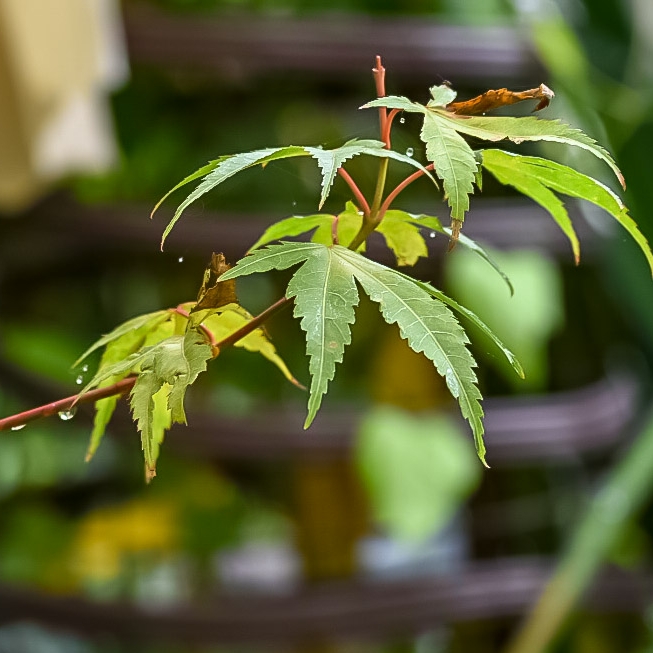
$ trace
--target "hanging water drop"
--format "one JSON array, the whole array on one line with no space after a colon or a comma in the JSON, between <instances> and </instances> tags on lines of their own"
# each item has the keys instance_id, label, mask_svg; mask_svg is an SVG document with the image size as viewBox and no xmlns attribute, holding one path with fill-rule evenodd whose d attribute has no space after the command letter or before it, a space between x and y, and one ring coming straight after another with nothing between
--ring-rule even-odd
<instances>
[{"instance_id":1,"label":"hanging water drop","mask_svg":"<svg viewBox=\"0 0 653 653\"><path fill-rule=\"evenodd\" d=\"M184 257L182 256L178 258L178 263L183 263L184 259Z\"/></svg>"},{"instance_id":2,"label":"hanging water drop","mask_svg":"<svg viewBox=\"0 0 653 653\"><path fill-rule=\"evenodd\" d=\"M434 231L430 232L429 236L430 238L434 238L436 237L436 233L437 232Z\"/></svg>"},{"instance_id":3,"label":"hanging water drop","mask_svg":"<svg viewBox=\"0 0 653 653\"><path fill-rule=\"evenodd\" d=\"M401 124L405 124L405 117L403 116L401 116L399 121Z\"/></svg>"},{"instance_id":4,"label":"hanging water drop","mask_svg":"<svg viewBox=\"0 0 653 653\"><path fill-rule=\"evenodd\" d=\"M82 373L84 373L88 372L89 368L88 364L85 364L81 369Z\"/></svg>"},{"instance_id":5,"label":"hanging water drop","mask_svg":"<svg viewBox=\"0 0 653 653\"><path fill-rule=\"evenodd\" d=\"M292 202L292 206L295 207L297 206L297 201L293 200Z\"/></svg>"},{"instance_id":6,"label":"hanging water drop","mask_svg":"<svg viewBox=\"0 0 653 653\"><path fill-rule=\"evenodd\" d=\"M75 416L77 408L76 407L72 407L71 409L59 411L58 415L61 420L64 421L69 421Z\"/></svg>"},{"instance_id":7,"label":"hanging water drop","mask_svg":"<svg viewBox=\"0 0 653 653\"><path fill-rule=\"evenodd\" d=\"M77 385L81 385L83 383L84 379L83 375L81 374L79 374L76 378L75 382Z\"/></svg>"},{"instance_id":8,"label":"hanging water drop","mask_svg":"<svg viewBox=\"0 0 653 653\"><path fill-rule=\"evenodd\" d=\"M411 147L410 147L406 149L406 154L408 157L412 157L414 153L414 149Z\"/></svg>"},{"instance_id":9,"label":"hanging water drop","mask_svg":"<svg viewBox=\"0 0 653 653\"><path fill-rule=\"evenodd\" d=\"M18 431L23 429L27 425L24 423L22 424L16 425L11 427L11 430L14 431Z\"/></svg>"}]
</instances>

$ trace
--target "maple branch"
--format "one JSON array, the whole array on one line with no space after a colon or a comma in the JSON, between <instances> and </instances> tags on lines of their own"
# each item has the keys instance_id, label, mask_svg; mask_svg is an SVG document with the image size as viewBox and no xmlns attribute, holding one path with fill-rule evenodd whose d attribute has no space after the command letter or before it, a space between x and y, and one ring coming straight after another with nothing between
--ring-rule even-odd
<instances>
[{"instance_id":1,"label":"maple branch","mask_svg":"<svg viewBox=\"0 0 653 653\"><path fill-rule=\"evenodd\" d=\"M392 203L396 198L407 186L425 174L423 170L419 170L407 177L394 188L389 194L379 209L379 212L382 216L388 210ZM430 164L425 167L425 170L433 170L435 165Z\"/></svg>"},{"instance_id":2,"label":"maple branch","mask_svg":"<svg viewBox=\"0 0 653 653\"><path fill-rule=\"evenodd\" d=\"M382 201L389 163L389 158L382 158L379 164L379 169L373 201L369 213L364 214L361 226L357 234L349 245L349 249L355 251L364 243L367 238L378 226L383 215L379 213ZM380 55L377 55L373 73L378 99L386 96L385 87L385 69L382 65ZM380 133L387 149L389 149L389 131L391 123L385 107L379 107Z\"/></svg>"},{"instance_id":3,"label":"maple branch","mask_svg":"<svg viewBox=\"0 0 653 653\"><path fill-rule=\"evenodd\" d=\"M368 216L370 213L370 208L368 203L366 199L358 186L351 176L342 167L338 169L338 173L345 181L349 186L360 205L360 207L363 211L364 215Z\"/></svg>"},{"instance_id":4,"label":"maple branch","mask_svg":"<svg viewBox=\"0 0 653 653\"><path fill-rule=\"evenodd\" d=\"M88 391L81 395L77 394L4 418L0 420L0 431L21 427L34 420L64 412L81 403L95 402L100 399L116 395L123 395L130 391L136 382L138 376L130 376L109 386ZM218 355L221 349L231 346L253 331L269 318L291 302L287 297L283 297L263 311L240 328L217 343L213 344L214 358Z\"/></svg>"},{"instance_id":5,"label":"maple branch","mask_svg":"<svg viewBox=\"0 0 653 653\"><path fill-rule=\"evenodd\" d=\"M389 114L386 121L385 131L382 134L382 139L385 144L386 149L391 149L391 131L392 123L394 119L401 111L400 109L392 109Z\"/></svg>"}]
</instances>

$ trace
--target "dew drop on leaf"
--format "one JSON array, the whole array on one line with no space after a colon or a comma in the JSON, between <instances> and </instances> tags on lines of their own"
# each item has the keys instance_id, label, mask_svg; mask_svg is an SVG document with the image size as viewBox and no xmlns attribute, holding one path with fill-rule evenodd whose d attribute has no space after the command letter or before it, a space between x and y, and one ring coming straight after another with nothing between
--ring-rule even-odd
<instances>
[{"instance_id":1,"label":"dew drop on leaf","mask_svg":"<svg viewBox=\"0 0 653 653\"><path fill-rule=\"evenodd\" d=\"M449 389L454 397L458 397L460 393L460 387L457 379L452 368L449 366L446 370L445 377L447 385Z\"/></svg>"},{"instance_id":2,"label":"dew drop on leaf","mask_svg":"<svg viewBox=\"0 0 653 653\"><path fill-rule=\"evenodd\" d=\"M81 369L82 373L84 373L88 372L89 368L89 367L86 363Z\"/></svg>"},{"instance_id":3,"label":"dew drop on leaf","mask_svg":"<svg viewBox=\"0 0 653 653\"><path fill-rule=\"evenodd\" d=\"M399 121L401 124L405 124L405 117L403 116L401 116Z\"/></svg>"},{"instance_id":4,"label":"dew drop on leaf","mask_svg":"<svg viewBox=\"0 0 653 653\"><path fill-rule=\"evenodd\" d=\"M11 430L14 431L18 431L23 429L24 427L25 429L26 424L23 423L23 424L16 425L11 427Z\"/></svg>"},{"instance_id":5,"label":"dew drop on leaf","mask_svg":"<svg viewBox=\"0 0 653 653\"><path fill-rule=\"evenodd\" d=\"M412 157L414 153L414 149L410 147L406 149L406 154L408 157Z\"/></svg>"},{"instance_id":6,"label":"dew drop on leaf","mask_svg":"<svg viewBox=\"0 0 653 653\"><path fill-rule=\"evenodd\" d=\"M433 231L429 233L429 237L431 238L435 238L436 237L436 233L437 232Z\"/></svg>"},{"instance_id":7,"label":"dew drop on leaf","mask_svg":"<svg viewBox=\"0 0 653 653\"><path fill-rule=\"evenodd\" d=\"M68 421L72 419L75 415L77 410L75 406L72 409L59 411L58 415L61 420L64 421Z\"/></svg>"},{"instance_id":8,"label":"dew drop on leaf","mask_svg":"<svg viewBox=\"0 0 653 653\"><path fill-rule=\"evenodd\" d=\"M80 374L76 377L75 382L77 385L81 385L83 383L84 379L84 378L82 374Z\"/></svg>"}]
</instances>

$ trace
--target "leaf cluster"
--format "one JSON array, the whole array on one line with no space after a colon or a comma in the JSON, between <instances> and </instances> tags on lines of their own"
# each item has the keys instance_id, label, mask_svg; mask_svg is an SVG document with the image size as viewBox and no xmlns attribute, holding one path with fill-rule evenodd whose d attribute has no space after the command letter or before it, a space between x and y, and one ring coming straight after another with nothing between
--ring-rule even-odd
<instances>
[{"instance_id":1,"label":"leaf cluster","mask_svg":"<svg viewBox=\"0 0 653 653\"><path fill-rule=\"evenodd\" d=\"M581 252L573 225L559 194L586 200L602 208L629 232L642 249L653 272L653 253L617 195L604 184L558 162L494 149L473 150L466 138L490 142L548 141L581 148L606 163L624 186L624 178L609 153L586 134L561 122L533 117L488 117L455 112L530 99L540 99L537 109L545 108L554 94L545 86L518 94L501 88L467 102L454 102L457 94L447 85L431 87L431 99L425 106L401 96L382 96L361 107L381 109L381 140L352 140L333 150L312 146L276 147L218 157L181 181L156 205L154 212L171 193L190 183L200 181L178 207L163 234L161 245L186 209L199 198L239 172L280 159L310 156L316 162L322 176L318 210L322 209L338 174L351 187L353 198L340 213L288 217L268 227L243 258L230 270L223 259L215 258L204 279L197 304L135 318L98 341L89 351L105 346L98 373L83 391L112 384L130 374L138 375L130 399L133 415L141 434L148 478L154 475L157 456L165 431L175 422L185 423L184 393L218 352L216 337L235 333L252 319L235 301L234 279L242 276L297 267L284 293L304 331L311 378L305 427L313 421L350 340L361 289L378 306L384 321L396 325L412 349L432 361L471 427L480 459L485 462L481 399L474 370L476 364L468 348L468 339L455 314L474 324L494 342L517 373L523 377L523 370L512 353L477 316L428 283L365 257L367 236L377 230L400 266L412 265L429 254L424 234L443 234L480 255L511 284L481 246L459 232L475 187L481 190L484 170L546 208L568 238L577 263ZM394 200L409 183L422 176L429 178L437 191L440 179L453 222L445 228L436 216L411 214L393 207ZM423 116L420 136L426 147L427 164L391 148L391 130L393 118L403 110ZM355 156L369 156L378 162L377 185L369 203L343 166ZM235 344L265 355L294 380L258 325ZM95 451L115 407L115 397L98 401L89 457ZM386 194L386 172L391 161L410 166L413 173ZM311 241L288 242L284 239L309 236Z\"/></svg>"},{"instance_id":2,"label":"leaf cluster","mask_svg":"<svg viewBox=\"0 0 653 653\"><path fill-rule=\"evenodd\" d=\"M198 309L199 303L190 302L173 309L159 311L134 318L120 325L92 345L74 364L79 365L91 354L100 348L104 348L97 372L80 393L80 397L92 389L110 386L131 375L136 375L136 380L130 394L130 408L140 434L145 461L145 474L148 481L156 475L156 464L165 433L174 423L187 423L184 402L187 388L206 370L207 362L219 354L217 343L240 329L252 319L251 314L234 302L207 309ZM260 354L275 364L289 381L299 385L262 329L258 327L236 342L235 346ZM100 444L117 404L118 397L114 395L96 401L94 423L86 460L91 459Z\"/></svg>"}]
</instances>

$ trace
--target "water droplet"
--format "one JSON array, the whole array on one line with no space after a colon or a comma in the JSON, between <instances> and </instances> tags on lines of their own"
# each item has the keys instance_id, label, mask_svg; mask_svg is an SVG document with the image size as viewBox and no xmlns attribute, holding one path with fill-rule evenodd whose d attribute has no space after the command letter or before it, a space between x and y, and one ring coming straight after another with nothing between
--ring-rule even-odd
<instances>
[{"instance_id":1,"label":"water droplet","mask_svg":"<svg viewBox=\"0 0 653 653\"><path fill-rule=\"evenodd\" d=\"M81 385L83 383L84 379L83 375L81 374L77 376L75 382L77 385Z\"/></svg>"},{"instance_id":2,"label":"water droplet","mask_svg":"<svg viewBox=\"0 0 653 653\"><path fill-rule=\"evenodd\" d=\"M412 157L414 153L414 149L410 147L406 149L406 154L408 157Z\"/></svg>"},{"instance_id":3,"label":"water droplet","mask_svg":"<svg viewBox=\"0 0 653 653\"><path fill-rule=\"evenodd\" d=\"M59 411L58 415L61 420L64 421L69 421L75 416L77 408L75 407L70 408L72 409Z\"/></svg>"},{"instance_id":4,"label":"water droplet","mask_svg":"<svg viewBox=\"0 0 653 653\"><path fill-rule=\"evenodd\" d=\"M429 236L430 238L434 238L436 237L436 233L437 232L434 231L430 232Z\"/></svg>"},{"instance_id":5,"label":"water droplet","mask_svg":"<svg viewBox=\"0 0 653 653\"><path fill-rule=\"evenodd\" d=\"M403 116L401 116L399 121L401 124L405 124L405 117Z\"/></svg>"},{"instance_id":6,"label":"water droplet","mask_svg":"<svg viewBox=\"0 0 653 653\"><path fill-rule=\"evenodd\" d=\"M358 211L357 212L358 215L363 216L364 214L364 212L360 210Z\"/></svg>"},{"instance_id":7,"label":"water droplet","mask_svg":"<svg viewBox=\"0 0 653 653\"><path fill-rule=\"evenodd\" d=\"M82 373L84 373L88 372L89 368L88 364L85 364L81 369Z\"/></svg>"},{"instance_id":8,"label":"water droplet","mask_svg":"<svg viewBox=\"0 0 653 653\"><path fill-rule=\"evenodd\" d=\"M297 201L292 201L292 206L295 207L297 206Z\"/></svg>"},{"instance_id":9,"label":"water droplet","mask_svg":"<svg viewBox=\"0 0 653 653\"><path fill-rule=\"evenodd\" d=\"M23 423L23 424L16 425L11 427L11 430L14 431L18 431L23 429L24 427L25 429L26 424Z\"/></svg>"},{"instance_id":10,"label":"water droplet","mask_svg":"<svg viewBox=\"0 0 653 653\"><path fill-rule=\"evenodd\" d=\"M452 395L457 398L460 393L460 388L458 380L452 368L448 367L446 370L445 377L447 385Z\"/></svg>"},{"instance_id":11,"label":"water droplet","mask_svg":"<svg viewBox=\"0 0 653 653\"><path fill-rule=\"evenodd\" d=\"M178 263L183 263L184 259L184 257L182 256L178 258Z\"/></svg>"}]
</instances>

